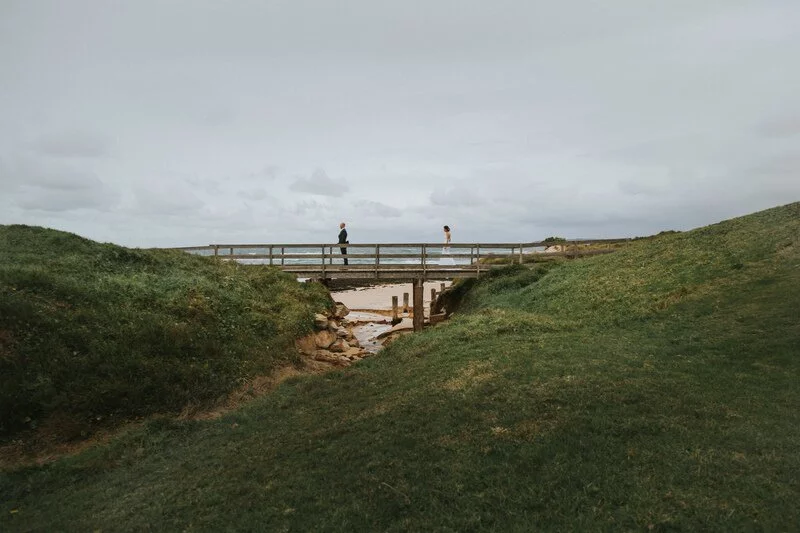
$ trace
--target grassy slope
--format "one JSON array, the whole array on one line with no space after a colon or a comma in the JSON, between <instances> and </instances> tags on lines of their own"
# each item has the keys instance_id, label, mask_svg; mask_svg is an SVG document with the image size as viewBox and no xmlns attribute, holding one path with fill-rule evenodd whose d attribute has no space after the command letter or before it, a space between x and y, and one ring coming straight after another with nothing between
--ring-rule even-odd
<instances>
[{"instance_id":1,"label":"grassy slope","mask_svg":"<svg viewBox=\"0 0 800 533\"><path fill-rule=\"evenodd\" d=\"M293 338L312 327L313 311L325 307L327 295L318 287L299 285L292 277L270 269L245 267L169 251L129 249L109 244L100 244L68 233L28 226L0 226L0 434L39 424L52 424L52 431L69 437L91 429L91 422L171 410L216 399L256 372L264 372L291 359Z\"/></svg>"},{"instance_id":2,"label":"grassy slope","mask_svg":"<svg viewBox=\"0 0 800 533\"><path fill-rule=\"evenodd\" d=\"M215 422L153 422L106 446L45 467L6 473L0 480L0 526L11 529L60 528L74 529L469 530L793 530L800 528L800 324L800 203L682 234L638 243L616 254L550 267L549 272L514 270L479 283L460 313L447 323L397 342L381 356L334 374L294 380L244 409Z\"/></svg>"}]
</instances>

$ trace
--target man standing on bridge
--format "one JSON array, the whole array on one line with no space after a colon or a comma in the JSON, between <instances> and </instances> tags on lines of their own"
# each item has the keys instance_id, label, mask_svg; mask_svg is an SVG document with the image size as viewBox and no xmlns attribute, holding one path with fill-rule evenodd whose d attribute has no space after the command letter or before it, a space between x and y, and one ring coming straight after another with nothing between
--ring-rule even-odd
<instances>
[{"instance_id":1,"label":"man standing on bridge","mask_svg":"<svg viewBox=\"0 0 800 533\"><path fill-rule=\"evenodd\" d=\"M340 230L338 237L338 244L342 245L343 244L349 244L347 231L346 231L344 221L339 224ZM340 248L341 253L344 257L344 264L348 266L348 260L346 256L347 252L347 247L344 246Z\"/></svg>"}]
</instances>

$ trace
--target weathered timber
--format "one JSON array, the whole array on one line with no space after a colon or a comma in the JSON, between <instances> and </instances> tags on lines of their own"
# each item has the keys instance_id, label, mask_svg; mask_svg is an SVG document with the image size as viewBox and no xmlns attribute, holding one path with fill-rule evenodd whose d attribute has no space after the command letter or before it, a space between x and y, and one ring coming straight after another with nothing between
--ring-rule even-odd
<instances>
[{"instance_id":1,"label":"weathered timber","mask_svg":"<svg viewBox=\"0 0 800 533\"><path fill-rule=\"evenodd\" d=\"M423 296L424 286L424 279L420 278L416 278L413 282L413 329L415 332L422 331L424 324L424 300Z\"/></svg>"}]
</instances>

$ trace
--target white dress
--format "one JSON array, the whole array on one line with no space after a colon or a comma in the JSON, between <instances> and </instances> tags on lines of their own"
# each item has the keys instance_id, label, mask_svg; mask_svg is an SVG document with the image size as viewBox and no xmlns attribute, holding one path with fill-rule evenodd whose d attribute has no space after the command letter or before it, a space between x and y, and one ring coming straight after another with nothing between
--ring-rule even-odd
<instances>
[{"instance_id":1,"label":"white dress","mask_svg":"<svg viewBox=\"0 0 800 533\"><path fill-rule=\"evenodd\" d=\"M450 233L446 231L445 236L445 241L444 245L442 249L442 255L439 265L455 265L454 259L450 253Z\"/></svg>"}]
</instances>

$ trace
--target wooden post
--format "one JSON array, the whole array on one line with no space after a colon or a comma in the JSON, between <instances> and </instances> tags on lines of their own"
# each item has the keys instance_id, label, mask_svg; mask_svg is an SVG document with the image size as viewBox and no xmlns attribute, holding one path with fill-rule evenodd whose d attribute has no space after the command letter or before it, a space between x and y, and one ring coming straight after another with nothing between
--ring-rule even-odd
<instances>
[{"instance_id":1,"label":"wooden post","mask_svg":"<svg viewBox=\"0 0 800 533\"><path fill-rule=\"evenodd\" d=\"M480 275L480 244L476 245L476 271L477 275Z\"/></svg>"},{"instance_id":2,"label":"wooden post","mask_svg":"<svg viewBox=\"0 0 800 533\"><path fill-rule=\"evenodd\" d=\"M269 265L272 266L273 264L273 247L271 244L269 247Z\"/></svg>"},{"instance_id":3,"label":"wooden post","mask_svg":"<svg viewBox=\"0 0 800 533\"><path fill-rule=\"evenodd\" d=\"M285 251L285 247L281 247L281 266L284 266L285 258L284 259Z\"/></svg>"},{"instance_id":4,"label":"wooden post","mask_svg":"<svg viewBox=\"0 0 800 533\"><path fill-rule=\"evenodd\" d=\"M392 296L392 323L396 323L399 320L398 315L398 297L396 296Z\"/></svg>"},{"instance_id":5,"label":"wooden post","mask_svg":"<svg viewBox=\"0 0 800 533\"><path fill-rule=\"evenodd\" d=\"M434 311L436 299L436 292L435 288L431 288L431 295L430 310L429 317L434 315Z\"/></svg>"},{"instance_id":6,"label":"wooden post","mask_svg":"<svg viewBox=\"0 0 800 533\"><path fill-rule=\"evenodd\" d=\"M522 244L520 244L519 251L519 263L520 265L523 264L523 251Z\"/></svg>"},{"instance_id":7,"label":"wooden post","mask_svg":"<svg viewBox=\"0 0 800 533\"><path fill-rule=\"evenodd\" d=\"M405 292L404 294L403 292L403 312L408 314L409 310L409 293Z\"/></svg>"},{"instance_id":8,"label":"wooden post","mask_svg":"<svg viewBox=\"0 0 800 533\"><path fill-rule=\"evenodd\" d=\"M218 245L214 245L214 255L215 257L218 256L219 251L219 247Z\"/></svg>"},{"instance_id":9,"label":"wooden post","mask_svg":"<svg viewBox=\"0 0 800 533\"><path fill-rule=\"evenodd\" d=\"M322 255L321 262L322 276L324 280L325 277L325 271L326 267L325 262L325 247L324 244L321 248Z\"/></svg>"},{"instance_id":10,"label":"wooden post","mask_svg":"<svg viewBox=\"0 0 800 533\"><path fill-rule=\"evenodd\" d=\"M332 265L333 251L333 247L331 246L329 246L329 264Z\"/></svg>"},{"instance_id":11,"label":"wooden post","mask_svg":"<svg viewBox=\"0 0 800 533\"><path fill-rule=\"evenodd\" d=\"M431 301L434 301L436 298L436 290L435 288L431 288L430 292L431 296Z\"/></svg>"},{"instance_id":12,"label":"wooden post","mask_svg":"<svg viewBox=\"0 0 800 533\"><path fill-rule=\"evenodd\" d=\"M376 280L379 276L380 253L380 245L376 243L376 253L375 270L375 274ZM396 301L396 297L392 297L395 299Z\"/></svg>"},{"instance_id":13,"label":"wooden post","mask_svg":"<svg viewBox=\"0 0 800 533\"><path fill-rule=\"evenodd\" d=\"M427 249L425 244L423 244L421 250L422 263L423 277L423 282L426 277L427 277L426 272L426 261Z\"/></svg>"},{"instance_id":14,"label":"wooden post","mask_svg":"<svg viewBox=\"0 0 800 533\"><path fill-rule=\"evenodd\" d=\"M416 278L413 283L413 331L422 331L424 324L424 298L423 300L424 283L424 279Z\"/></svg>"},{"instance_id":15,"label":"wooden post","mask_svg":"<svg viewBox=\"0 0 800 533\"><path fill-rule=\"evenodd\" d=\"M231 247L229 249L229 255L234 255L234 249L235 248Z\"/></svg>"},{"instance_id":16,"label":"wooden post","mask_svg":"<svg viewBox=\"0 0 800 533\"><path fill-rule=\"evenodd\" d=\"M445 283L443 282L441 283L440 284L440 292L443 292L445 289Z\"/></svg>"}]
</instances>

